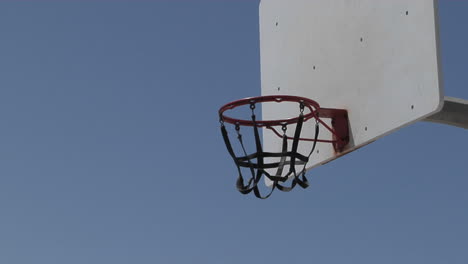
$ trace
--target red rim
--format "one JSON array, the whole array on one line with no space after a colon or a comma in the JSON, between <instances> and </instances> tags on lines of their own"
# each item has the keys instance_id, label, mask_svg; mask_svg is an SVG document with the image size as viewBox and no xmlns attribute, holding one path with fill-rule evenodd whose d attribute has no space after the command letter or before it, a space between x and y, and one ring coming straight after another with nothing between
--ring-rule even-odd
<instances>
[{"instance_id":1,"label":"red rim","mask_svg":"<svg viewBox=\"0 0 468 264\"><path fill-rule=\"evenodd\" d=\"M279 103L284 102L292 102L303 103L305 108L309 109L311 113L304 114L304 122L312 118L317 118L317 112L319 111L320 107L318 103L310 99L302 97L283 95L271 95L269 96L265 96L246 98L231 102L221 107L219 111L220 119L223 122L245 126L269 127L273 126L294 124L298 122L300 116L292 118L277 120L261 120L254 122L251 120L246 120L233 118L225 115L224 112L244 105L250 105L258 103L271 102L275 102Z\"/></svg>"}]
</instances>

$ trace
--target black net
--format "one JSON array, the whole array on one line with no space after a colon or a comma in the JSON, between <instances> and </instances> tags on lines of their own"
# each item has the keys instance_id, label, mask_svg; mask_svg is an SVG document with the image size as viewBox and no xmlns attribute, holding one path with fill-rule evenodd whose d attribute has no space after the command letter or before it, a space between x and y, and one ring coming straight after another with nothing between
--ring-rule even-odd
<instances>
[{"instance_id":1,"label":"black net","mask_svg":"<svg viewBox=\"0 0 468 264\"><path fill-rule=\"evenodd\" d=\"M248 154L245 147L240 124L235 124L236 137L241 149L240 151L241 155L236 155L227 130L221 117L221 132L228 151L233 159L238 171L237 188L242 194L248 194L252 192L260 199L265 199L269 197L275 189L285 192L289 192L298 185L303 188L307 188L309 185L306 175L306 166L311 154L314 152L319 132L319 122L315 123L315 138L311 149L307 156L298 152L298 148L300 141L300 137L304 121L303 113L304 105L300 103L300 114L294 132L294 137L289 140L286 134L287 124L281 124L283 133L282 139L282 148L281 152L267 152L263 151L262 142L260 137L259 128L256 124L255 104L251 104L253 129L255 145L255 152ZM259 187L259 183L264 177L268 178L272 183L270 190L266 194L262 194ZM271 158L276 158L276 162L270 162Z\"/></svg>"}]
</instances>

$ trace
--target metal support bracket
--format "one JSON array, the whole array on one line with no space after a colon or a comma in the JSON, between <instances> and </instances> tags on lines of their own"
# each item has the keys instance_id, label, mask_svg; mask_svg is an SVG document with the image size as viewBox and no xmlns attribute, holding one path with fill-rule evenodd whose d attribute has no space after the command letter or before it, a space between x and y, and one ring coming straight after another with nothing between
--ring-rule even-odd
<instances>
[{"instance_id":1,"label":"metal support bracket","mask_svg":"<svg viewBox=\"0 0 468 264\"><path fill-rule=\"evenodd\" d=\"M339 153L343 151L345 146L349 143L350 138L349 137L349 125L348 114L346 110L340 109L321 108L318 113L320 117L326 118L330 118L332 126L334 133L333 137L336 142L333 144L335 151Z\"/></svg>"},{"instance_id":2,"label":"metal support bracket","mask_svg":"<svg viewBox=\"0 0 468 264\"><path fill-rule=\"evenodd\" d=\"M468 129L468 100L460 99L461 98L444 97L444 105L441 111L435 114L424 119L423 121L444 124L463 128Z\"/></svg>"}]
</instances>

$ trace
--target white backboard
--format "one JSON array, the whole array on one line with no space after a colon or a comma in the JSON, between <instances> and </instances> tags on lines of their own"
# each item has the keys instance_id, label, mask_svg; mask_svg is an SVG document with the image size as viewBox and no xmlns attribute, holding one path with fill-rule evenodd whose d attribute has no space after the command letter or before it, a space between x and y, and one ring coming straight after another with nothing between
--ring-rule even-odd
<instances>
[{"instance_id":1,"label":"white backboard","mask_svg":"<svg viewBox=\"0 0 468 264\"><path fill-rule=\"evenodd\" d=\"M293 95L305 97L315 100L324 108L338 108L348 110L351 134L350 142L343 153L336 154L330 144L320 143L308 164L309 168L325 163L369 143L402 127L422 119L440 110L443 104L443 93L438 51L438 34L437 1L431 0L262 0L260 4L261 77L262 85L262 95ZM297 106L293 104L264 104L263 109L263 119L277 119L298 115ZM264 130L264 145L266 150L279 152L281 148L281 140L269 130ZM313 137L313 121L303 129L303 137ZM331 135L322 128L321 138L331 138ZM302 144L301 152L306 153L311 144Z\"/></svg>"}]
</instances>

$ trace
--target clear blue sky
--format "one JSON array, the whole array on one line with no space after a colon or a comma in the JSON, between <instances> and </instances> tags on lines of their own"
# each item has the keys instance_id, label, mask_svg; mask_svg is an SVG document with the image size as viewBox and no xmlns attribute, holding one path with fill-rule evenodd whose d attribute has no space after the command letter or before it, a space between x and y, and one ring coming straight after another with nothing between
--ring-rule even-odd
<instances>
[{"instance_id":1,"label":"clear blue sky","mask_svg":"<svg viewBox=\"0 0 468 264\"><path fill-rule=\"evenodd\" d=\"M129 2L116 1L1 1L0 9L0 263L10 264L157 263L307 263L333 264L354 263L367 264L384 263L468 264L468 134L466 130L441 125L422 123L403 129L341 159L309 172L312 187L288 193L276 193L266 201L239 194L235 188L236 171L220 137L217 108L224 103L237 98L260 95L258 25L258 0L207 1L197 0L148 1ZM468 35L468 1L442 0L440 4L441 33L444 79L447 95L468 99Z\"/></svg>"}]
</instances>

